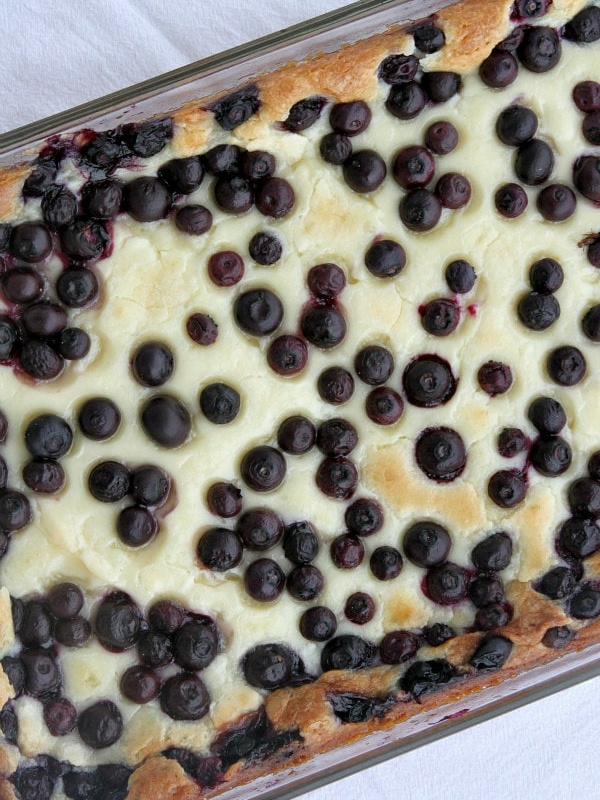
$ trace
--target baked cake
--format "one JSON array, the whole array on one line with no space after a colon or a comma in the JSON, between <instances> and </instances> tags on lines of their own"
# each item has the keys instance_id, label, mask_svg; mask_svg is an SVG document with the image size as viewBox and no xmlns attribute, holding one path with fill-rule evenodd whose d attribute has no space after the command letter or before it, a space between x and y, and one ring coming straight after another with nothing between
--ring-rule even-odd
<instances>
[{"instance_id":1,"label":"baked cake","mask_svg":"<svg viewBox=\"0 0 600 800\"><path fill-rule=\"evenodd\" d=\"M0 635L1 797L10 800L204 798L347 743L600 639L600 425L598 418L600 352L600 5L572 0L465 0L429 18L275 71L155 119L52 137L28 161L0 172L0 376Z\"/></svg>"}]
</instances>

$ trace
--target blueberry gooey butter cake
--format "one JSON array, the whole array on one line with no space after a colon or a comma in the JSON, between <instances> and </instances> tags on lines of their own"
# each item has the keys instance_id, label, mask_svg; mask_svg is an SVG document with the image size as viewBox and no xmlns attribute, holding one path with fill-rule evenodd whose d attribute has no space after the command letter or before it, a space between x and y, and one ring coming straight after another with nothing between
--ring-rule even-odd
<instances>
[{"instance_id":1,"label":"blueberry gooey butter cake","mask_svg":"<svg viewBox=\"0 0 600 800\"><path fill-rule=\"evenodd\" d=\"M433 17L272 73L218 97L189 104L171 115L53 137L29 163L4 169L0 177L0 513L1 797L21 800L199 798L295 763L599 640L600 629L600 427L597 414L600 325L600 7L577 0L480 1L455 4Z\"/></svg>"}]
</instances>

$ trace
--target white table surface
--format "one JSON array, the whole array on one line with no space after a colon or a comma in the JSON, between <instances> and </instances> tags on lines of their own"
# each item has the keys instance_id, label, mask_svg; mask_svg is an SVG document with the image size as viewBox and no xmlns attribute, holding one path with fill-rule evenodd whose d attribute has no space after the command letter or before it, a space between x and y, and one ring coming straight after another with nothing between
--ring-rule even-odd
<instances>
[{"instance_id":1,"label":"white table surface","mask_svg":"<svg viewBox=\"0 0 600 800\"><path fill-rule=\"evenodd\" d=\"M0 132L64 109L343 5L345 0L223 0L218 5L210 0L60 0L50 3L39 0L0 0ZM596 679L306 795L303 800L475 800L503 798L507 800L562 800L575 797L590 800L600 797L600 679Z\"/></svg>"}]
</instances>

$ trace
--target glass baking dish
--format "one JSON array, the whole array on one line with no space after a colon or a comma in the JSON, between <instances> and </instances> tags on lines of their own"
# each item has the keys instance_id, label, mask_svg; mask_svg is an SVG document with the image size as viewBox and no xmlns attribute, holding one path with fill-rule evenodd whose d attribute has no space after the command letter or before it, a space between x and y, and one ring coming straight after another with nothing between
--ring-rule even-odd
<instances>
[{"instance_id":1,"label":"glass baking dish","mask_svg":"<svg viewBox=\"0 0 600 800\"><path fill-rule=\"evenodd\" d=\"M224 91L290 61L338 49L342 44L364 38L398 24L402 24L425 17L456 0L361 0L348 6L213 56L66 111L0 135L0 167L16 163L28 157L48 137L86 127L101 130L156 114L168 112L191 100ZM564 689L600 675L600 644L569 654L467 697L421 714L389 730L378 731L354 743L314 758L304 764L262 777L242 787L235 787L220 795L225 800L285 800L439 739Z\"/></svg>"}]
</instances>

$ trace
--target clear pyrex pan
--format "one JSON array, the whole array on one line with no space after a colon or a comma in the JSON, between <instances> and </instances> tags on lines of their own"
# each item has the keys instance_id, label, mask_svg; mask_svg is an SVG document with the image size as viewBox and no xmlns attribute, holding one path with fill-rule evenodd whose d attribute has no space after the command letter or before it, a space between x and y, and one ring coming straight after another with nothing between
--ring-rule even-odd
<instances>
[{"instance_id":1,"label":"clear pyrex pan","mask_svg":"<svg viewBox=\"0 0 600 800\"><path fill-rule=\"evenodd\" d=\"M449 2L378 2L368 0L328 14L182 68L0 136L0 150L5 164L19 160L31 148L52 134L82 127L108 128L118 123L173 109L187 101L235 86L248 78L274 68L283 63L325 50L333 50L345 42L368 36L393 24L425 16ZM246 787L233 789L222 796L242 800L249 797L276 800L296 796L326 783L457 731L600 674L600 648L592 647L531 671L478 694L419 716L389 731L377 733L352 745L317 758L300 767L258 780Z\"/></svg>"}]
</instances>

